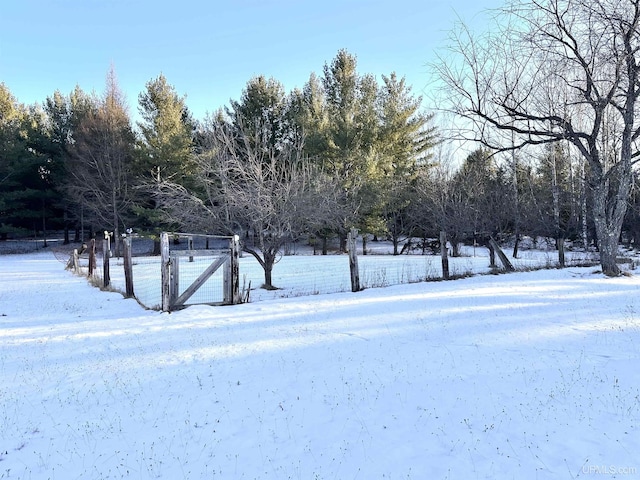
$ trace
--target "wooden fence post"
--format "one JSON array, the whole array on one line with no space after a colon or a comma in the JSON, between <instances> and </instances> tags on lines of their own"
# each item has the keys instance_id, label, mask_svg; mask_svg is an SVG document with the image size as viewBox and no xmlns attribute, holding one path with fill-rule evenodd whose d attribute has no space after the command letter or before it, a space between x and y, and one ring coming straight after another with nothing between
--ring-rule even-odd
<instances>
[{"instance_id":1,"label":"wooden fence post","mask_svg":"<svg viewBox=\"0 0 640 480\"><path fill-rule=\"evenodd\" d=\"M123 243L124 253L124 265L125 283L126 297L129 298L134 296L133 272L132 265L132 256L131 243L132 241L131 236L127 235L124 239Z\"/></svg>"},{"instance_id":2,"label":"wooden fence post","mask_svg":"<svg viewBox=\"0 0 640 480\"><path fill-rule=\"evenodd\" d=\"M160 236L161 266L161 281L162 303L162 311L166 312L170 312L170 265L169 246L168 233L162 232Z\"/></svg>"},{"instance_id":3,"label":"wooden fence post","mask_svg":"<svg viewBox=\"0 0 640 480\"><path fill-rule=\"evenodd\" d=\"M559 267L561 268L565 268L566 264L565 263L565 245L564 247L565 239L561 237L556 239L556 244L558 252L558 259Z\"/></svg>"},{"instance_id":4,"label":"wooden fence post","mask_svg":"<svg viewBox=\"0 0 640 480\"><path fill-rule=\"evenodd\" d=\"M179 276L180 256L174 255L169 262L169 302L170 308L176 306L176 301L179 296Z\"/></svg>"},{"instance_id":5,"label":"wooden fence post","mask_svg":"<svg viewBox=\"0 0 640 480\"><path fill-rule=\"evenodd\" d=\"M90 241L89 250L89 254L88 275L89 277L93 276L94 272L96 268L97 260L96 262L95 244L95 240L93 237Z\"/></svg>"},{"instance_id":6,"label":"wooden fence post","mask_svg":"<svg viewBox=\"0 0 640 480\"><path fill-rule=\"evenodd\" d=\"M440 239L441 261L442 265L443 279L448 280L450 277L448 257L446 232L441 230L440 235Z\"/></svg>"},{"instance_id":7,"label":"wooden fence post","mask_svg":"<svg viewBox=\"0 0 640 480\"><path fill-rule=\"evenodd\" d=\"M489 256L490 268L497 268L495 256L495 251L491 243L492 242L487 242L487 246L489 250Z\"/></svg>"},{"instance_id":8,"label":"wooden fence post","mask_svg":"<svg viewBox=\"0 0 640 480\"><path fill-rule=\"evenodd\" d=\"M360 285L358 263L357 255L356 240L358 232L356 228L352 228L348 235L348 242L347 242L349 258L352 292L357 292L361 290Z\"/></svg>"},{"instance_id":9,"label":"wooden fence post","mask_svg":"<svg viewBox=\"0 0 640 480\"><path fill-rule=\"evenodd\" d=\"M229 241L229 259L226 263L223 274L224 303L234 305L242 302L241 301L239 291L239 255L240 249L239 236L235 234Z\"/></svg>"},{"instance_id":10,"label":"wooden fence post","mask_svg":"<svg viewBox=\"0 0 640 480\"><path fill-rule=\"evenodd\" d=\"M239 235L234 235L232 241L231 264L231 293L233 305L241 303L240 288L240 275L239 260L241 252L240 239Z\"/></svg>"},{"instance_id":11,"label":"wooden fence post","mask_svg":"<svg viewBox=\"0 0 640 480\"><path fill-rule=\"evenodd\" d=\"M110 259L109 236L105 231L105 238L103 241L103 287L105 288L110 285Z\"/></svg>"},{"instance_id":12,"label":"wooden fence post","mask_svg":"<svg viewBox=\"0 0 640 480\"><path fill-rule=\"evenodd\" d=\"M495 240L490 236L489 241L491 246L500 260L503 265L504 269L511 272L515 271L515 269L509 260Z\"/></svg>"}]
</instances>

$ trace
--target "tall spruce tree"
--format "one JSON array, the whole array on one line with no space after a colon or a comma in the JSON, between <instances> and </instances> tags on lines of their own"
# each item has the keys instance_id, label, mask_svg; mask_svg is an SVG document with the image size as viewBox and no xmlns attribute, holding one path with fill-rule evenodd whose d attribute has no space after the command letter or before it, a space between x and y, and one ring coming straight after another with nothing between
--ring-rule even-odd
<instances>
[{"instance_id":1,"label":"tall spruce tree","mask_svg":"<svg viewBox=\"0 0 640 480\"><path fill-rule=\"evenodd\" d=\"M136 172L138 187L144 192L155 193L160 183L169 181L190 188L194 187L194 175L195 169L193 157L194 141L194 123L185 102L185 97L180 97L162 74L147 83L146 90L138 96L140 115L143 121L137 123L142 135L136 158ZM139 198L134 209L137 216L137 225L144 230L155 233L159 230L172 227L164 221L164 216L157 209L153 194Z\"/></svg>"},{"instance_id":2,"label":"tall spruce tree","mask_svg":"<svg viewBox=\"0 0 640 480\"><path fill-rule=\"evenodd\" d=\"M142 121L137 123L142 135L140 168L144 176L154 178L159 181L171 178L179 183L185 181L192 173L192 163L190 158L193 145L193 121L185 102L185 97L180 97L162 74L147 83L145 91L139 95L139 111Z\"/></svg>"}]
</instances>

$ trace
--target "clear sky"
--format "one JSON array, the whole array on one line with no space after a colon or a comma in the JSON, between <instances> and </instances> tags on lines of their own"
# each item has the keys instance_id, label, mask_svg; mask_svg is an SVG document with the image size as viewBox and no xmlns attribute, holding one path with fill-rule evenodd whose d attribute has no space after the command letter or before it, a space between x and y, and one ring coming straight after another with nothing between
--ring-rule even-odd
<instances>
[{"instance_id":1,"label":"clear sky","mask_svg":"<svg viewBox=\"0 0 640 480\"><path fill-rule=\"evenodd\" d=\"M379 76L393 72L405 77L415 94L423 94L429 80L427 64L434 59L434 52L443 46L446 34L458 16L471 23L480 22L484 10L502 5L501 0L321 0L312 2L303 0L3 0L0 10L0 79L20 102L30 104L43 101L57 89L68 95L77 84L87 92L104 90L106 75L113 64L121 88L127 96L130 112L135 117L138 110L138 97L147 82L162 73L181 95L186 95L189 108L198 120L239 97L248 80L257 75L273 77L283 83L287 91L304 85L312 71L320 75L325 63L330 63L341 47L358 57L358 73Z\"/></svg>"}]
</instances>

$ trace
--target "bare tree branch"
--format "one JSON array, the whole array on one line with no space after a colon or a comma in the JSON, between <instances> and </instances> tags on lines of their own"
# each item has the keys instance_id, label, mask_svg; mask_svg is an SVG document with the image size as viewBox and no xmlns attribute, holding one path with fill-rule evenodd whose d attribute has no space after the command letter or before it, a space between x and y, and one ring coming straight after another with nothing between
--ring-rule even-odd
<instances>
[{"instance_id":1,"label":"bare tree branch","mask_svg":"<svg viewBox=\"0 0 640 480\"><path fill-rule=\"evenodd\" d=\"M442 109L466 119L472 127L473 136L467 138L501 151L562 141L569 141L588 162L593 196L594 214L603 270L612 276L620 273L614 258L630 191L632 162L639 156L637 143L640 131L638 98L640 94L640 10L638 0L514 0L500 11L496 31L481 37L476 36L463 24L451 34L451 57L442 59L435 65L447 93L442 100Z\"/></svg>"}]
</instances>

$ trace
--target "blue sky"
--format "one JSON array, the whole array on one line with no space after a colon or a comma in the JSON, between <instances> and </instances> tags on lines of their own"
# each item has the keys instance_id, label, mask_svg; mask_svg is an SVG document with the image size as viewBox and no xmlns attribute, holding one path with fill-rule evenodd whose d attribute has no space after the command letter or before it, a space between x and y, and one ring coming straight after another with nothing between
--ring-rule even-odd
<instances>
[{"instance_id":1,"label":"blue sky","mask_svg":"<svg viewBox=\"0 0 640 480\"><path fill-rule=\"evenodd\" d=\"M121 89L127 97L131 114L136 116L138 94L144 90L147 82L162 73L181 95L187 95L187 104L197 119L239 97L248 80L257 74L276 78L289 90L304 85L312 71L321 74L324 63L330 63L341 47L358 57L358 72L374 74L378 78L394 71L405 78L415 94L424 94L429 80L428 63L434 59L434 52L443 45L446 34L458 16L481 27L482 11L501 5L501 0L460 0L440 1L418 0L327 0L314 2L287 0L5 0L2 7L0 37L0 78L20 102L29 104L43 101L57 89L67 95L77 84L85 91L103 92L107 73L113 63Z\"/></svg>"}]
</instances>

